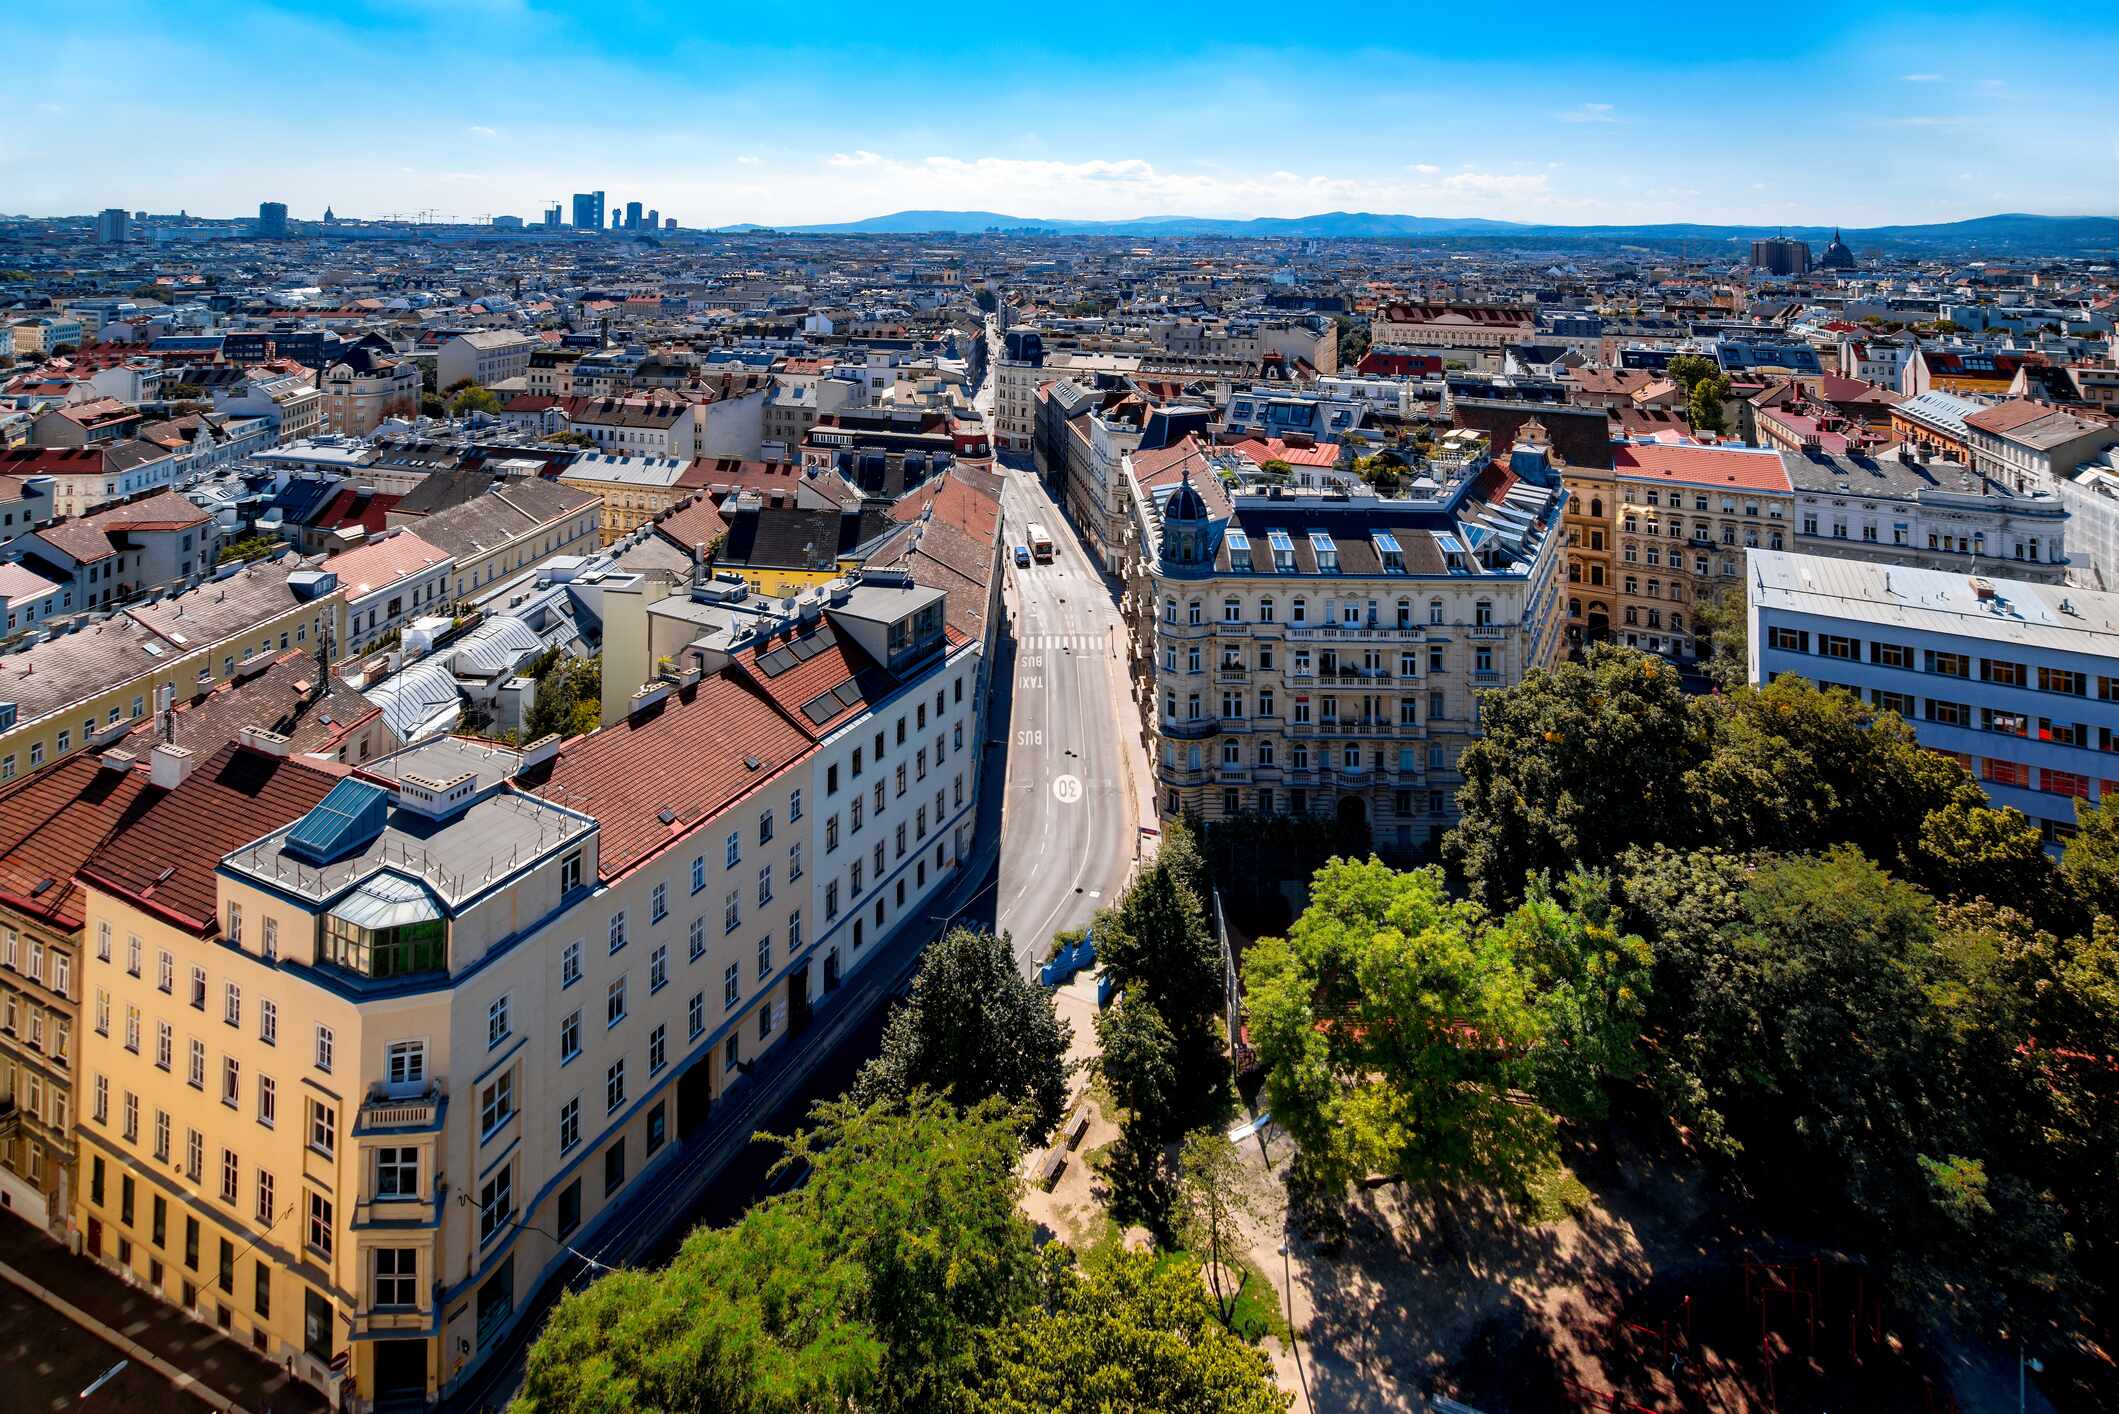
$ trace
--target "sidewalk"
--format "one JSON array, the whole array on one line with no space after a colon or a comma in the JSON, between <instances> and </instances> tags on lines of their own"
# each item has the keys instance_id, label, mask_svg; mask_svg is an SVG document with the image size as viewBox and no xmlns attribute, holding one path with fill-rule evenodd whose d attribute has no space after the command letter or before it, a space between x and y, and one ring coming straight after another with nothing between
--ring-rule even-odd
<instances>
[{"instance_id":1,"label":"sidewalk","mask_svg":"<svg viewBox=\"0 0 2119 1414\"><path fill-rule=\"evenodd\" d=\"M261 1414L304 1414L329 1407L324 1396L268 1360L244 1348L144 1290L133 1287L86 1257L77 1257L28 1222L0 1217L0 1277L36 1297L65 1319L120 1348L130 1358L157 1371L174 1386L219 1409Z\"/></svg>"}]
</instances>

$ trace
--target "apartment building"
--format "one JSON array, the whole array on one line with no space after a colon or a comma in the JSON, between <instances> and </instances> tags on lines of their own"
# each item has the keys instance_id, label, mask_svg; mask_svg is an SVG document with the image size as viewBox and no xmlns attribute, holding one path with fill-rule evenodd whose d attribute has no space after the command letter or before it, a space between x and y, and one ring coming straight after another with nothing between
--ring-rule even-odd
<instances>
[{"instance_id":1,"label":"apartment building","mask_svg":"<svg viewBox=\"0 0 2119 1414\"><path fill-rule=\"evenodd\" d=\"M2067 577L2073 564L2068 549L2069 511L2064 497L2049 490L2017 491L1962 464L1899 454L1876 456L1834 454L1813 448L1782 455L1795 495L1793 552L1832 555L1873 562L2058 583Z\"/></svg>"},{"instance_id":2,"label":"apartment building","mask_svg":"<svg viewBox=\"0 0 2119 1414\"><path fill-rule=\"evenodd\" d=\"M2051 490L2074 469L2119 443L2119 426L2022 398L1969 412L1962 419L1974 468L2021 491Z\"/></svg>"},{"instance_id":3,"label":"apartment building","mask_svg":"<svg viewBox=\"0 0 2119 1414\"><path fill-rule=\"evenodd\" d=\"M451 558L454 597L461 600L483 587L527 569L557 554L588 554L596 548L602 510L595 495L579 487L533 478L521 478L493 484L485 493L426 515L408 517L406 523L426 542Z\"/></svg>"},{"instance_id":4,"label":"apartment building","mask_svg":"<svg viewBox=\"0 0 2119 1414\"><path fill-rule=\"evenodd\" d=\"M218 536L211 516L180 494L165 490L79 517L51 522L0 546L0 559L20 564L70 591L69 603L85 609L104 607L155 592L192 587L214 566Z\"/></svg>"},{"instance_id":5,"label":"apartment building","mask_svg":"<svg viewBox=\"0 0 2119 1414\"><path fill-rule=\"evenodd\" d=\"M101 757L81 753L44 771L0 787L0 1205L23 1220L60 1233L71 1218L76 1182L74 1120L80 1111L76 1068L81 1027L84 897L75 872L131 815L154 799L145 762L120 751Z\"/></svg>"},{"instance_id":6,"label":"apartment building","mask_svg":"<svg viewBox=\"0 0 2119 1414\"><path fill-rule=\"evenodd\" d=\"M2119 652L2119 594L1793 553L1751 552L1747 569L1750 678L1756 684L1792 672L1904 717L1922 744L1956 758L1970 770L1995 805L2015 807L2039 825L2049 841L2060 842L2073 832L2076 806L2119 786Z\"/></svg>"},{"instance_id":7,"label":"apartment building","mask_svg":"<svg viewBox=\"0 0 2119 1414\"><path fill-rule=\"evenodd\" d=\"M450 555L413 532L400 529L386 532L325 561L324 568L337 575L346 605L347 633L340 650L347 656L359 655L379 639L402 628L416 616L437 611L448 597L456 563Z\"/></svg>"},{"instance_id":8,"label":"apartment building","mask_svg":"<svg viewBox=\"0 0 2119 1414\"><path fill-rule=\"evenodd\" d=\"M436 350L436 385L445 390L466 379L484 388L528 376L533 353L543 348L543 342L533 334L515 330L496 329L466 331L443 341Z\"/></svg>"},{"instance_id":9,"label":"apartment building","mask_svg":"<svg viewBox=\"0 0 2119 1414\"><path fill-rule=\"evenodd\" d=\"M51 514L58 517L78 516L150 491L169 488L180 461L170 450L135 438L83 447L63 448L18 447L0 451L0 478L49 477L52 490Z\"/></svg>"},{"instance_id":10,"label":"apartment building","mask_svg":"<svg viewBox=\"0 0 2119 1414\"><path fill-rule=\"evenodd\" d=\"M1532 341L1537 331L1535 310L1528 306L1449 303L1397 303L1379 308L1371 321L1371 340L1375 345L1399 345L1417 348L1460 348L1498 351L1511 344Z\"/></svg>"},{"instance_id":11,"label":"apartment building","mask_svg":"<svg viewBox=\"0 0 2119 1414\"><path fill-rule=\"evenodd\" d=\"M341 642L345 634L344 607L334 574L304 568L292 555L255 563L181 594L121 609L108 619L81 625L0 656L0 782L80 750L104 745L146 717L159 689L168 686L179 699L233 677L251 658L313 645L322 634Z\"/></svg>"},{"instance_id":12,"label":"apartment building","mask_svg":"<svg viewBox=\"0 0 2119 1414\"><path fill-rule=\"evenodd\" d=\"M1618 554L1613 571L1617 615L1612 632L1619 642L1679 659L1697 656L1695 604L1739 583L1745 548L1784 549L1793 519L1793 489L1779 453L1768 450L1650 443L1619 444L1611 452L1616 495L1614 536Z\"/></svg>"},{"instance_id":13,"label":"apartment building","mask_svg":"<svg viewBox=\"0 0 2119 1414\"><path fill-rule=\"evenodd\" d=\"M679 503L699 489L698 479L690 476L695 464L689 456L645 455L598 452L588 453L569 465L559 476L560 484L593 495L600 501L600 542L606 547Z\"/></svg>"},{"instance_id":14,"label":"apartment building","mask_svg":"<svg viewBox=\"0 0 2119 1414\"><path fill-rule=\"evenodd\" d=\"M571 398L566 407L570 430L593 441L604 454L613 457L648 459L686 458L693 454L695 404L672 394Z\"/></svg>"},{"instance_id":15,"label":"apartment building","mask_svg":"<svg viewBox=\"0 0 2119 1414\"><path fill-rule=\"evenodd\" d=\"M1139 372L1143 359L1137 354L1066 352L1045 353L1041 335L1034 331L1010 331L1006 353L993 366L995 393L993 425L995 451L1029 452L1037 435L1038 406L1037 389L1059 379L1070 379L1086 387L1094 387L1099 374L1129 374Z\"/></svg>"},{"instance_id":16,"label":"apartment building","mask_svg":"<svg viewBox=\"0 0 2119 1414\"><path fill-rule=\"evenodd\" d=\"M394 358L365 345L357 345L344 352L326 368L320 385L322 423L326 430L344 435L369 436L385 421L392 418L413 419L419 415L422 380L418 366L409 359Z\"/></svg>"},{"instance_id":17,"label":"apartment building","mask_svg":"<svg viewBox=\"0 0 2119 1414\"><path fill-rule=\"evenodd\" d=\"M1432 848L1456 817L1457 756L1478 734L1478 692L1513 684L1563 651L1563 488L1548 454L1527 447L1498 462L1479 457L1450 481L1401 500L1339 494L1241 495L1214 510L1189 478L1142 501L1145 582L1134 594L1136 660L1153 694L1150 736L1161 813L1214 819L1241 813L1335 814L1368 827L1378 848L1401 857Z\"/></svg>"}]
</instances>

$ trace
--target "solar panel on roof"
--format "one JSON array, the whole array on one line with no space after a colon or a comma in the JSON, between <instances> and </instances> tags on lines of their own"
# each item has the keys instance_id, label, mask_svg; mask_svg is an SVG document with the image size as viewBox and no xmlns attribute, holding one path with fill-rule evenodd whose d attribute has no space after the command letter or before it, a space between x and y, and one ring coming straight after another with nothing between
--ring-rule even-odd
<instances>
[{"instance_id":1,"label":"solar panel on roof","mask_svg":"<svg viewBox=\"0 0 2119 1414\"><path fill-rule=\"evenodd\" d=\"M802 710L815 724L821 725L837 715L842 708L835 695L827 692L805 704Z\"/></svg>"},{"instance_id":2,"label":"solar panel on roof","mask_svg":"<svg viewBox=\"0 0 2119 1414\"><path fill-rule=\"evenodd\" d=\"M838 686L835 694L842 707L850 707L861 700L862 694L856 681L850 679Z\"/></svg>"},{"instance_id":3,"label":"solar panel on roof","mask_svg":"<svg viewBox=\"0 0 2119 1414\"><path fill-rule=\"evenodd\" d=\"M796 665L798 660L790 650L783 648L772 651L759 660L759 666L768 678L774 678Z\"/></svg>"}]
</instances>

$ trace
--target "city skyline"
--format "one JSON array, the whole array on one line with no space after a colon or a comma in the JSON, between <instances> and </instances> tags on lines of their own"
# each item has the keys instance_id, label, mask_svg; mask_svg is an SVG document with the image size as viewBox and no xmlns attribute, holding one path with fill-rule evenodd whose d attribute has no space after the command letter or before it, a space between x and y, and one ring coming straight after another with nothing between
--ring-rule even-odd
<instances>
[{"instance_id":1,"label":"city skyline","mask_svg":"<svg viewBox=\"0 0 2119 1414\"><path fill-rule=\"evenodd\" d=\"M1668 222L1881 224L1953 220L2001 211L2119 215L2119 97L2007 78L2022 59L2119 41L2119 19L2038 20L1980 5L1887 6L1768 37L1751 17L1685 17L1684 27L1617 27L1556 6L1535 5L1504 19L1424 16L1417 33L1390 26L1388 11L1351 11L1330 35L1238 44L1268 21L1241 9L1162 14L1163 33L1117 43L1139 17L1112 7L1058 33L1028 17L941 11L918 34L868 30L854 13L753 14L704 38L676 30L649 6L367 0L321 15L256 1L213 10L185 1L152 7L122 3L99 25L0 16L0 36L48 57L44 84L0 98L0 206L40 217L124 207L236 214L281 199L296 219L431 210L460 219L539 213L581 189L644 195L687 227L849 221L909 208L994 210L1045 220L1286 217L1349 210L1561 224ZM117 27L162 54L187 83L84 99ZM332 161L290 164L260 191L255 143L264 130L330 135ZM176 126L185 134L178 153L130 151L133 134ZM2041 161L2024 161L2034 131Z\"/></svg>"}]
</instances>

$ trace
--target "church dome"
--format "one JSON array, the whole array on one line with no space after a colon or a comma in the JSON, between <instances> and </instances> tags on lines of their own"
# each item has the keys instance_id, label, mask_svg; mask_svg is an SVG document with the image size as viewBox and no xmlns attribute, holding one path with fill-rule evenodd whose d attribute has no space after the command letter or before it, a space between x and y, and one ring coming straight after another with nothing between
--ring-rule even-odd
<instances>
[{"instance_id":1,"label":"church dome","mask_svg":"<svg viewBox=\"0 0 2119 1414\"><path fill-rule=\"evenodd\" d=\"M1856 260L1851 250L1842 240L1839 231L1836 227L1833 239L1825 249L1819 263L1820 269L1852 270L1856 268Z\"/></svg>"}]
</instances>

